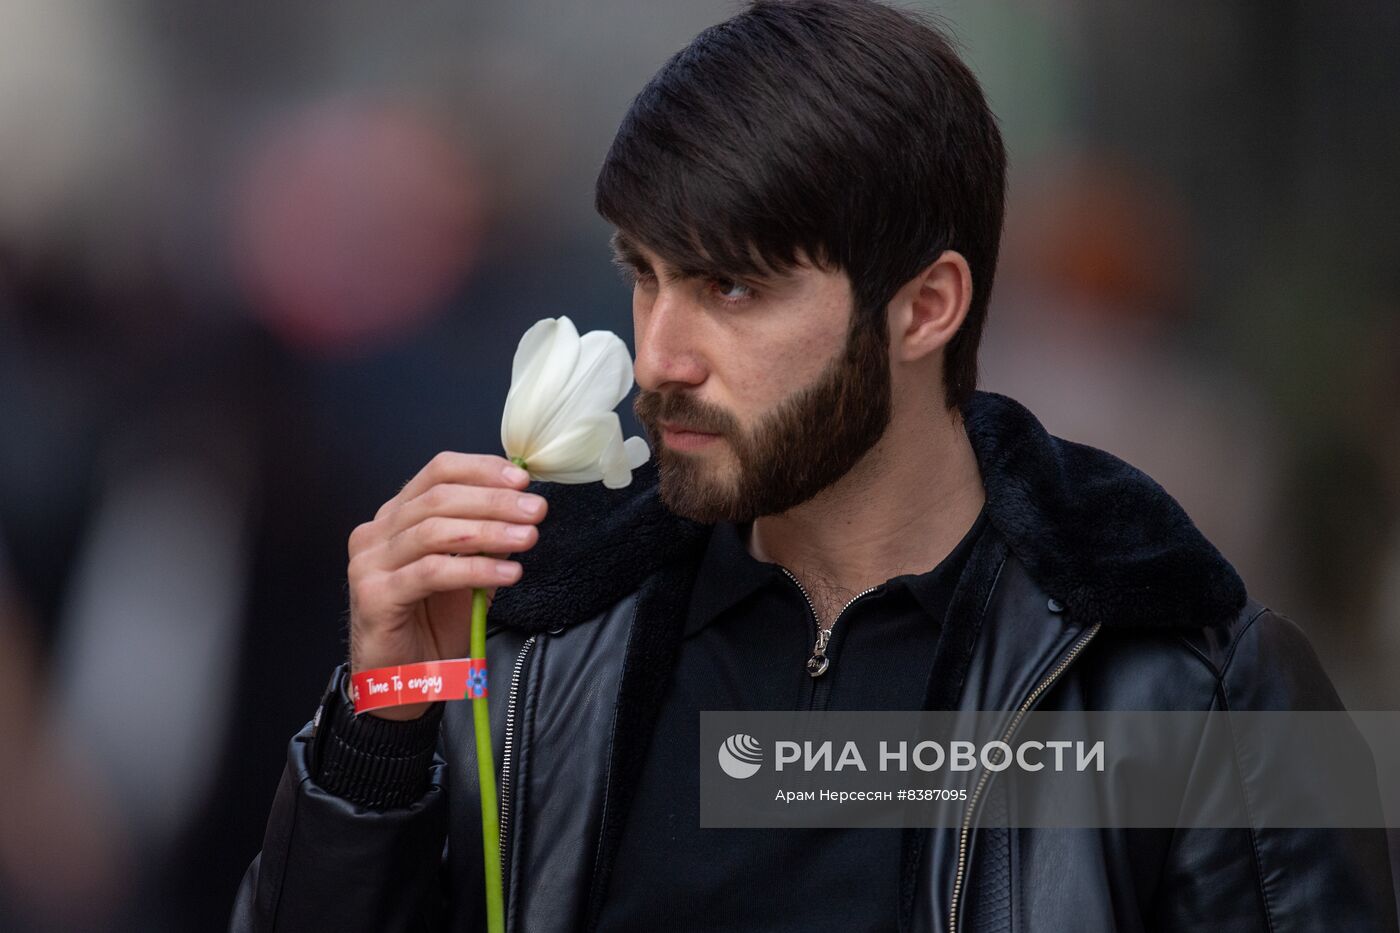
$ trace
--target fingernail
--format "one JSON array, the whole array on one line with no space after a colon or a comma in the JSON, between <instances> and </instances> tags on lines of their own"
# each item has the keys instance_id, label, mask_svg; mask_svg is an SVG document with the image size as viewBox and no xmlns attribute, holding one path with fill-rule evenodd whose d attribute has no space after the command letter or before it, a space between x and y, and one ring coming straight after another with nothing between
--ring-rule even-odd
<instances>
[{"instance_id":1,"label":"fingernail","mask_svg":"<svg viewBox=\"0 0 1400 933\"><path fill-rule=\"evenodd\" d=\"M522 512L528 515L537 515L543 507L543 501L538 497L531 495L521 495L518 500L518 504Z\"/></svg>"},{"instance_id":2,"label":"fingernail","mask_svg":"<svg viewBox=\"0 0 1400 933\"><path fill-rule=\"evenodd\" d=\"M503 475L506 480L511 483L518 483L528 481L529 477L528 472L512 464L503 468Z\"/></svg>"},{"instance_id":3,"label":"fingernail","mask_svg":"<svg viewBox=\"0 0 1400 933\"><path fill-rule=\"evenodd\" d=\"M499 579L507 581L510 581L515 579L520 568L518 564L502 562L497 564L496 572Z\"/></svg>"},{"instance_id":4,"label":"fingernail","mask_svg":"<svg viewBox=\"0 0 1400 933\"><path fill-rule=\"evenodd\" d=\"M527 540L531 533L530 527L524 527L516 526L508 529L507 534L508 539L515 542L523 542Z\"/></svg>"}]
</instances>

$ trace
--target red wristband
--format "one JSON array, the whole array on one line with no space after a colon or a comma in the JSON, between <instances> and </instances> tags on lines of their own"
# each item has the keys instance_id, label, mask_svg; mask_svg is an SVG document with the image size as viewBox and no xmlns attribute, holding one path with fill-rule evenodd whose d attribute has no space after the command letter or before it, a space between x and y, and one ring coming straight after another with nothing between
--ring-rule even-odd
<instances>
[{"instance_id":1,"label":"red wristband","mask_svg":"<svg viewBox=\"0 0 1400 933\"><path fill-rule=\"evenodd\" d=\"M487 697L485 658L461 658L376 668L355 673L350 678L349 693L357 715L370 710L415 703Z\"/></svg>"}]
</instances>

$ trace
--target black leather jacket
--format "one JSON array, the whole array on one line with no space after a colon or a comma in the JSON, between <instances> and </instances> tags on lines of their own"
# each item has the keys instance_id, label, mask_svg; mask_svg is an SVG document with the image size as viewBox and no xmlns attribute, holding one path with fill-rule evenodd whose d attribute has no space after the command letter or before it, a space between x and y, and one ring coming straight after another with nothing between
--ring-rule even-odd
<instances>
[{"instance_id":1,"label":"black leather jacket","mask_svg":"<svg viewBox=\"0 0 1400 933\"><path fill-rule=\"evenodd\" d=\"M1298 627L1247 595L1238 575L1156 482L1107 453L1052 437L1017 401L980 391L963 411L987 492L991 528L979 540L959 582L934 659L929 709L1198 710L1339 709L1341 703ZM501 590L490 612L488 663L493 675L490 702L500 786L508 930L545 933L594 929L612 874L612 860L679 641L688 594L709 528L677 518L660 506L650 465L625 489L549 486L550 514L519 585ZM1067 830L977 828L992 782L970 797L961 829L904 830L901 931L1200 931L1397 930L1396 900L1383 830ZM311 723L294 738L260 854L245 876L232 918L232 931L483 931L481 831L470 708L462 702L446 709L430 789L412 805L380 812L358 807L325 792L313 779ZM1249 781L1238 773L1194 776L1200 783ZM678 928L704 929L701 919L677 914Z\"/></svg>"}]
</instances>

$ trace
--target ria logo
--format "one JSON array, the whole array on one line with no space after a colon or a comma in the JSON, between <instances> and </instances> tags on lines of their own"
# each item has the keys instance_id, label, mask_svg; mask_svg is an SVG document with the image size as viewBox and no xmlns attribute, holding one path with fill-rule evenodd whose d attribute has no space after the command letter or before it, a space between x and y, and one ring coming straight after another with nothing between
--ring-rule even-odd
<instances>
[{"instance_id":1,"label":"ria logo","mask_svg":"<svg viewBox=\"0 0 1400 933\"><path fill-rule=\"evenodd\" d=\"M744 779L750 777L758 771L762 762L762 749L760 743L750 735L740 733L732 735L722 743L718 753L719 764L724 772L733 779Z\"/></svg>"}]
</instances>

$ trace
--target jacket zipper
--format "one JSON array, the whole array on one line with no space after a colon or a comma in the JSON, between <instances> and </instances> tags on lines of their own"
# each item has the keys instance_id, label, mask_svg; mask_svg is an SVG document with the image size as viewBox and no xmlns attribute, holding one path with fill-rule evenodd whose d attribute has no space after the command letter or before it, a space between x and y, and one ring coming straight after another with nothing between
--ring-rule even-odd
<instances>
[{"instance_id":1,"label":"jacket zipper","mask_svg":"<svg viewBox=\"0 0 1400 933\"><path fill-rule=\"evenodd\" d=\"M499 849L503 877L508 877L507 864L507 848L511 798L511 787L510 782L515 712L520 680L525 660L536 640L537 635L531 635L522 644L516 657L508 693L500 786Z\"/></svg>"},{"instance_id":2,"label":"jacket zipper","mask_svg":"<svg viewBox=\"0 0 1400 933\"><path fill-rule=\"evenodd\" d=\"M956 872L949 907L949 933L957 933L960 919L959 912L961 891L965 879L967 854L971 827L978 801L993 772L984 769L979 777L965 809L960 832ZM1041 680L1020 705L1001 737L1001 741L1009 742L1024 717L1045 691L1054 684L1100 629L1102 623L1096 623L1082 635L1049 673Z\"/></svg>"},{"instance_id":3,"label":"jacket zipper","mask_svg":"<svg viewBox=\"0 0 1400 933\"><path fill-rule=\"evenodd\" d=\"M829 626L822 628L815 608L807 592L797 577L785 568L780 566L783 572L797 585L809 607L816 632L813 650L804 667L812 678L819 678L829 669L831 661L826 654L833 628L849 607L860 598L879 589L882 584L867 589L858 594L845 604Z\"/></svg>"}]
</instances>

